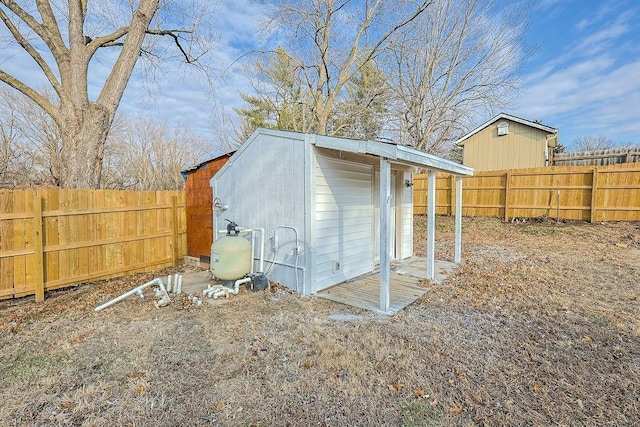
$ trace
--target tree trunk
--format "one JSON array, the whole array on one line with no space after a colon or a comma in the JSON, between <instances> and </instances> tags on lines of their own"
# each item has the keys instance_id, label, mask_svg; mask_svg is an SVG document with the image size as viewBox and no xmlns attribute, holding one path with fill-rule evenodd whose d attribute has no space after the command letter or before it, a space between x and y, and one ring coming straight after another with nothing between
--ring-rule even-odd
<instances>
[{"instance_id":1,"label":"tree trunk","mask_svg":"<svg viewBox=\"0 0 640 427\"><path fill-rule=\"evenodd\" d=\"M63 141L62 152L63 163L60 184L62 188L99 188L101 183L102 165L104 146L111 123L111 114L103 107L91 102L81 116L69 121L61 132Z\"/></svg>"}]
</instances>

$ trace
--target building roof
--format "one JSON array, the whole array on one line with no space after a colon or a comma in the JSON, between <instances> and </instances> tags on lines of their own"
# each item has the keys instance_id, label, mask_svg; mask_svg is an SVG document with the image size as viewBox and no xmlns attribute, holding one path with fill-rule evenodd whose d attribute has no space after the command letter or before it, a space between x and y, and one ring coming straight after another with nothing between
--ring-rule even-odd
<instances>
[{"instance_id":1,"label":"building roof","mask_svg":"<svg viewBox=\"0 0 640 427\"><path fill-rule=\"evenodd\" d=\"M501 113L486 122L476 128L455 142L456 145L462 146L467 139L499 120L505 119L538 129L546 132L552 134L557 134L559 129L549 126L545 125L536 121L531 121L524 119L511 115L505 113Z\"/></svg>"},{"instance_id":2,"label":"building roof","mask_svg":"<svg viewBox=\"0 0 640 427\"><path fill-rule=\"evenodd\" d=\"M396 143L376 141L352 140L340 138L321 136L317 135L314 144L319 147L354 153L364 154L389 159L391 162L417 167L458 175L473 175L473 169L458 163L426 153L410 147L396 144Z\"/></svg>"},{"instance_id":3,"label":"building roof","mask_svg":"<svg viewBox=\"0 0 640 427\"><path fill-rule=\"evenodd\" d=\"M317 147L359 154L369 155L389 159L391 162L443 172L455 175L473 175L473 169L467 166L423 152L417 149L391 142L362 140L302 133L262 128L258 128L238 150L239 153L260 134L268 134L307 141ZM229 168L233 162L233 156L223 168Z\"/></svg>"},{"instance_id":4,"label":"building roof","mask_svg":"<svg viewBox=\"0 0 640 427\"><path fill-rule=\"evenodd\" d=\"M182 177L186 180L186 176L190 173L199 169L205 166L211 162L212 162L225 157L229 157L235 153L235 150L225 153L211 159L206 160L200 163L183 170L181 172Z\"/></svg>"}]
</instances>

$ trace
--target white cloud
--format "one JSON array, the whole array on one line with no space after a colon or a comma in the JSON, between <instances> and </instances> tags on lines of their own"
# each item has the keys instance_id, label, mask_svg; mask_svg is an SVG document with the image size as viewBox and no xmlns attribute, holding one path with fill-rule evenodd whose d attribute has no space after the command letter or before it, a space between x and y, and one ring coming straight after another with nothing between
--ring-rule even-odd
<instances>
[{"instance_id":1,"label":"white cloud","mask_svg":"<svg viewBox=\"0 0 640 427\"><path fill-rule=\"evenodd\" d=\"M557 122L564 122L563 133L571 138L580 135L594 135L605 134L611 138L623 141L634 139L639 142L640 120L638 108L640 104L640 60L619 66L609 58L604 58L581 62L550 74L524 91L517 113L524 117L539 119L552 126L557 126Z\"/></svg>"},{"instance_id":2,"label":"white cloud","mask_svg":"<svg viewBox=\"0 0 640 427\"><path fill-rule=\"evenodd\" d=\"M640 143L640 62L637 43L639 31L635 9L625 9L624 4L609 2L603 4L586 18L578 18L575 25L576 30L567 32L568 44L556 50L550 60L523 77L524 83L519 105L516 109L517 115L532 119L540 119L549 125L559 127L562 140L569 144L577 135L605 135L617 141ZM563 13L567 15L575 10L566 9ZM552 6L560 5L554 2Z\"/></svg>"}]
</instances>

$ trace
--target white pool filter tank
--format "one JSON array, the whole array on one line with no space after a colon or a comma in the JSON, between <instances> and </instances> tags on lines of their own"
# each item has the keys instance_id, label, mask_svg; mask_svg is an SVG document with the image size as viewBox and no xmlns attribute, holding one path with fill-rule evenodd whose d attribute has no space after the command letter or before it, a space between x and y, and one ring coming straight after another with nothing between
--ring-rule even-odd
<instances>
[{"instance_id":1,"label":"white pool filter tank","mask_svg":"<svg viewBox=\"0 0 640 427\"><path fill-rule=\"evenodd\" d=\"M227 228L227 235L215 241L212 247L210 267L214 277L219 280L226 281L239 280L251 272L253 254L251 243L246 239L240 236L235 222L230 222Z\"/></svg>"}]
</instances>

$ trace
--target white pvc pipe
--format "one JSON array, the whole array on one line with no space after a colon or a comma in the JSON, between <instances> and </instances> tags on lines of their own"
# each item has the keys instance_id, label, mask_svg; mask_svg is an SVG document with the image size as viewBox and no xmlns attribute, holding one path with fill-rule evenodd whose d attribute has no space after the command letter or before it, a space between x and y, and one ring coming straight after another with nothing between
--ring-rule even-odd
<instances>
[{"instance_id":1,"label":"white pvc pipe","mask_svg":"<svg viewBox=\"0 0 640 427\"><path fill-rule=\"evenodd\" d=\"M182 292L182 283L183 279L182 275L179 275L177 281L177 285L175 293L177 294L181 294Z\"/></svg>"},{"instance_id":2,"label":"white pvc pipe","mask_svg":"<svg viewBox=\"0 0 640 427\"><path fill-rule=\"evenodd\" d=\"M121 295L97 307L93 310L96 312L100 311L110 306L127 298L132 295L137 294L143 298L143 289L154 284L158 286L162 292L163 296L161 302L169 298L164 284L160 278L156 278L128 291Z\"/></svg>"},{"instance_id":3,"label":"white pvc pipe","mask_svg":"<svg viewBox=\"0 0 640 427\"><path fill-rule=\"evenodd\" d=\"M239 292L239 285L251 282L250 276L245 278L239 279L234 282L234 288L229 288L222 285L210 286L207 289L203 290L203 296L212 297L216 299L223 296L228 297L229 294L237 295Z\"/></svg>"},{"instance_id":4,"label":"white pvc pipe","mask_svg":"<svg viewBox=\"0 0 640 427\"><path fill-rule=\"evenodd\" d=\"M277 264L282 264L277 262L276 263L277 253L277 229L288 229L293 231L295 236L295 245L294 249L296 258L295 264L297 265L293 268L297 268L299 253L300 250L298 236L298 231L296 227L284 225L280 225L275 228L273 237L274 241L274 245L276 248L273 261L269 270L266 275L270 273L273 266ZM296 271L295 275L296 283L296 290L299 291L299 284L298 275ZM285 263L281 265L286 265Z\"/></svg>"},{"instance_id":5,"label":"white pvc pipe","mask_svg":"<svg viewBox=\"0 0 640 427\"><path fill-rule=\"evenodd\" d=\"M254 230L251 230L251 264L250 273L253 274L254 272L254 263L255 243L255 234Z\"/></svg>"},{"instance_id":6,"label":"white pvc pipe","mask_svg":"<svg viewBox=\"0 0 640 427\"><path fill-rule=\"evenodd\" d=\"M230 290L230 293L237 295L239 292L239 285L251 282L251 278L249 277L241 279L235 281L233 290Z\"/></svg>"},{"instance_id":7,"label":"white pvc pipe","mask_svg":"<svg viewBox=\"0 0 640 427\"><path fill-rule=\"evenodd\" d=\"M265 252L264 245L265 232L264 228L255 228L253 229L261 233L260 246L260 255L259 262L260 260L259 269L259 273L264 273L264 250Z\"/></svg>"},{"instance_id":8,"label":"white pvc pipe","mask_svg":"<svg viewBox=\"0 0 640 427\"><path fill-rule=\"evenodd\" d=\"M288 267L294 269L296 277L297 278L299 269L302 273L302 278L303 276L302 284L304 290L306 283L305 275L306 277L306 269L304 266L298 265L294 265L287 263L279 261L274 261L274 264L277 265ZM302 293L304 293L302 291L298 290L296 291Z\"/></svg>"}]
</instances>

